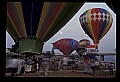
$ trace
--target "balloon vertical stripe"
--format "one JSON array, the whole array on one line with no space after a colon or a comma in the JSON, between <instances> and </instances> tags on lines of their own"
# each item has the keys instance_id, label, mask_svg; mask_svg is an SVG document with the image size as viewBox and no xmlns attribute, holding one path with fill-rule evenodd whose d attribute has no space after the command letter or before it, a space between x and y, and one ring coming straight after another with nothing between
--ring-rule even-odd
<instances>
[{"instance_id":1,"label":"balloon vertical stripe","mask_svg":"<svg viewBox=\"0 0 120 82\"><path fill-rule=\"evenodd\" d=\"M13 9L14 14L17 21L18 27L20 30L20 32L21 36L25 36L24 35L20 21L17 10L16 9L15 3L11 3L11 5ZM16 3L17 5L17 2Z\"/></svg>"},{"instance_id":2,"label":"balloon vertical stripe","mask_svg":"<svg viewBox=\"0 0 120 82\"><path fill-rule=\"evenodd\" d=\"M21 26L23 33L24 36L27 37L26 28L25 30L26 27L25 26L23 14L22 10L21 3L18 2L14 5L16 5L16 9L18 13L18 15L20 20Z\"/></svg>"},{"instance_id":3,"label":"balloon vertical stripe","mask_svg":"<svg viewBox=\"0 0 120 82\"><path fill-rule=\"evenodd\" d=\"M39 22L37 31L36 36L39 37L40 31L41 28L43 23L46 16L46 14L48 10L50 3L48 2L44 2L44 3L41 15L40 20Z\"/></svg>"},{"instance_id":4,"label":"balloon vertical stripe","mask_svg":"<svg viewBox=\"0 0 120 82\"><path fill-rule=\"evenodd\" d=\"M88 29L90 29L91 36L90 34L89 36L94 40L95 40L94 36L95 38L94 34L91 22L91 13L90 15L91 11L92 10L88 10L88 12L86 12L87 18L86 17L87 21L86 21L88 24ZM87 15L87 13L88 13L88 14ZM92 38L92 36L93 36L93 37Z\"/></svg>"},{"instance_id":5,"label":"balloon vertical stripe","mask_svg":"<svg viewBox=\"0 0 120 82\"><path fill-rule=\"evenodd\" d=\"M62 4L63 3L58 3L60 4L55 4L52 10L51 11L50 15L46 23L44 31L42 33L42 37L46 37L44 35L47 30L47 29L51 28L49 27L51 23L54 19L58 12Z\"/></svg>"},{"instance_id":6,"label":"balloon vertical stripe","mask_svg":"<svg viewBox=\"0 0 120 82\"><path fill-rule=\"evenodd\" d=\"M43 30L45 29L46 22L47 22L51 12L55 4L56 3L51 3L49 6L48 10L46 14L46 16L42 25L41 29L39 33L40 33L39 36L40 37L42 37Z\"/></svg>"},{"instance_id":7,"label":"balloon vertical stripe","mask_svg":"<svg viewBox=\"0 0 120 82\"><path fill-rule=\"evenodd\" d=\"M16 35L18 35L20 38L20 35L15 25L10 16L8 12L7 13L7 26L10 22L13 28L11 29L15 29ZM9 28L11 28L10 26ZM16 36L16 38L17 38L17 37Z\"/></svg>"},{"instance_id":8,"label":"balloon vertical stripe","mask_svg":"<svg viewBox=\"0 0 120 82\"><path fill-rule=\"evenodd\" d=\"M10 3L11 3L13 2L8 2L7 5L9 16L10 16L12 20L15 25L16 28L20 35L19 38L21 36L19 27L17 23L17 21L14 15L13 10L13 9Z\"/></svg>"},{"instance_id":9,"label":"balloon vertical stripe","mask_svg":"<svg viewBox=\"0 0 120 82\"><path fill-rule=\"evenodd\" d=\"M55 21L57 21L57 19L62 12L63 8L64 10L65 3L62 3L62 6L61 3L58 4L61 5L60 9L58 11L54 17L54 18L49 26L49 28L45 31L47 32L44 32L42 39L46 37L47 33L49 33L49 30L53 28L54 27L52 27ZM56 4L57 4L57 3L56 2Z\"/></svg>"}]
</instances>

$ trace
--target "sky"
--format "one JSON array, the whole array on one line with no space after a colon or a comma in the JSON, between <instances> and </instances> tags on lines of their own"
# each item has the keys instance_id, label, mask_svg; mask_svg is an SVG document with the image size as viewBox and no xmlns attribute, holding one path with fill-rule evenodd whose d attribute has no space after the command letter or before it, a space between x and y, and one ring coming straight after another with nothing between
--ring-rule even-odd
<instances>
[{"instance_id":1,"label":"sky","mask_svg":"<svg viewBox=\"0 0 120 82\"><path fill-rule=\"evenodd\" d=\"M82 39L86 39L90 40L91 44L93 44L93 40L86 34L85 33L82 28L80 24L79 19L80 15L86 11L87 10L93 8L103 8L107 10L109 11L107 12L110 12L113 18L113 22L111 27L107 34L101 39L99 45L98 44L99 50L99 52L109 52L111 53L116 51L114 51L116 48L116 14L105 4L107 3L95 3L91 2L93 3L87 2L89 3L85 3L80 9L68 23L61 29L51 38L46 42L45 43L43 47L43 51L51 51L53 46L51 43L52 43L63 38L71 38L76 40L79 41ZM9 34L6 31L6 48L11 48L11 47L14 43L14 42ZM59 53L61 52L58 50L54 50Z\"/></svg>"}]
</instances>

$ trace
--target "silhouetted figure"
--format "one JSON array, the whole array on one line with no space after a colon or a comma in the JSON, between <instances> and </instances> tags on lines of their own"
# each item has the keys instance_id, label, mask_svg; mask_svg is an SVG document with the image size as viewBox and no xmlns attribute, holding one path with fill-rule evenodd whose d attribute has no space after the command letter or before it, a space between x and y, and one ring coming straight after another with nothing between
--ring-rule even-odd
<instances>
[{"instance_id":1,"label":"silhouetted figure","mask_svg":"<svg viewBox=\"0 0 120 82\"><path fill-rule=\"evenodd\" d=\"M91 59L91 68L93 72L92 74L95 75L95 60L93 59Z\"/></svg>"},{"instance_id":2,"label":"silhouetted figure","mask_svg":"<svg viewBox=\"0 0 120 82\"><path fill-rule=\"evenodd\" d=\"M115 67L111 64L113 63L111 62L108 67L109 69L110 75L114 75L113 72L113 68Z\"/></svg>"}]
</instances>

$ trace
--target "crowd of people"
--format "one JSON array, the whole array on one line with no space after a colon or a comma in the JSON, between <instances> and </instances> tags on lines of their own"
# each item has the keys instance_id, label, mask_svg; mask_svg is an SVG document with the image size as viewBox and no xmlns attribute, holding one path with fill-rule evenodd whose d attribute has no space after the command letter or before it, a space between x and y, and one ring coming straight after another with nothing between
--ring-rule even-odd
<instances>
[{"instance_id":1,"label":"crowd of people","mask_svg":"<svg viewBox=\"0 0 120 82\"><path fill-rule=\"evenodd\" d=\"M17 55L13 55L12 58L11 58L6 61L6 72L11 72L11 77L15 76L16 75L20 75L21 77L22 73L34 72L35 73L45 73L43 74L48 75L49 70L55 71L58 70L67 70L70 66L73 72L75 71L73 70L79 70L78 67L79 69L79 64L83 64L84 66L84 73L95 75L96 70L97 71L101 71L100 70L102 66L99 61L97 61L93 59L91 59L87 57L84 57L80 62L79 58L70 59L72 58L65 56L61 57L63 58L58 58L54 56L50 58L49 57L45 57L44 55L40 57L30 56L25 57ZM113 66L110 64L109 64L110 74L113 75Z\"/></svg>"}]
</instances>

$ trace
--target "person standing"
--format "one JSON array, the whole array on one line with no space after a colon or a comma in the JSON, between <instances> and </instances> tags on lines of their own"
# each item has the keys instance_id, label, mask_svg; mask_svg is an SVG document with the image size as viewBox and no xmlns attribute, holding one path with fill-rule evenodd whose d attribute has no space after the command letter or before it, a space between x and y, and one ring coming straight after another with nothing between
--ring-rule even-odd
<instances>
[{"instance_id":1,"label":"person standing","mask_svg":"<svg viewBox=\"0 0 120 82\"><path fill-rule=\"evenodd\" d=\"M17 55L13 55L13 58L12 59L8 59L6 63L6 68L8 71L9 69L11 73L11 77L13 77L17 71L19 63L19 58L18 60L19 56Z\"/></svg>"},{"instance_id":2,"label":"person standing","mask_svg":"<svg viewBox=\"0 0 120 82\"><path fill-rule=\"evenodd\" d=\"M32 63L33 65L32 58L30 56L27 62L28 66L27 64L28 70L25 70L31 72L32 70Z\"/></svg>"},{"instance_id":3,"label":"person standing","mask_svg":"<svg viewBox=\"0 0 120 82\"><path fill-rule=\"evenodd\" d=\"M109 69L110 75L114 75L113 72L114 65L113 67L112 62L110 62L108 67Z\"/></svg>"},{"instance_id":4,"label":"person standing","mask_svg":"<svg viewBox=\"0 0 120 82\"><path fill-rule=\"evenodd\" d=\"M91 64L91 68L93 72L92 74L95 75L95 60L93 59L91 59L90 66Z\"/></svg>"},{"instance_id":5,"label":"person standing","mask_svg":"<svg viewBox=\"0 0 120 82\"><path fill-rule=\"evenodd\" d=\"M60 59L58 59L58 70L61 70L62 68L62 60Z\"/></svg>"},{"instance_id":6,"label":"person standing","mask_svg":"<svg viewBox=\"0 0 120 82\"><path fill-rule=\"evenodd\" d=\"M36 66L36 73L39 73L40 65L40 59L38 57L36 60L36 64L35 62Z\"/></svg>"},{"instance_id":7,"label":"person standing","mask_svg":"<svg viewBox=\"0 0 120 82\"><path fill-rule=\"evenodd\" d=\"M62 61L63 61L62 66L63 64L63 70L66 70L67 69L68 61L69 61L67 57L68 56L65 56Z\"/></svg>"},{"instance_id":8,"label":"person standing","mask_svg":"<svg viewBox=\"0 0 120 82\"><path fill-rule=\"evenodd\" d=\"M73 59L71 60L72 72L74 72L75 66L75 60Z\"/></svg>"},{"instance_id":9,"label":"person standing","mask_svg":"<svg viewBox=\"0 0 120 82\"><path fill-rule=\"evenodd\" d=\"M37 61L36 66L36 73L39 73L39 63Z\"/></svg>"},{"instance_id":10,"label":"person standing","mask_svg":"<svg viewBox=\"0 0 120 82\"><path fill-rule=\"evenodd\" d=\"M79 69L78 68L79 63L78 58L75 58L75 69Z\"/></svg>"},{"instance_id":11,"label":"person standing","mask_svg":"<svg viewBox=\"0 0 120 82\"><path fill-rule=\"evenodd\" d=\"M22 66L22 61L19 57L19 60L17 72L16 74L19 75L21 75L21 71L20 73Z\"/></svg>"},{"instance_id":12,"label":"person standing","mask_svg":"<svg viewBox=\"0 0 120 82\"><path fill-rule=\"evenodd\" d=\"M21 62L22 66L21 71L20 70L20 75L22 75L22 73L25 73L26 66L26 62L24 57L21 58L22 64Z\"/></svg>"},{"instance_id":13,"label":"person standing","mask_svg":"<svg viewBox=\"0 0 120 82\"><path fill-rule=\"evenodd\" d=\"M85 65L84 72L84 73L91 74L92 72L90 62L91 64L90 59L89 57L85 57L84 62L84 67Z\"/></svg>"},{"instance_id":14,"label":"person standing","mask_svg":"<svg viewBox=\"0 0 120 82\"><path fill-rule=\"evenodd\" d=\"M100 71L100 66L99 61L95 61L95 66L97 71Z\"/></svg>"},{"instance_id":15,"label":"person standing","mask_svg":"<svg viewBox=\"0 0 120 82\"><path fill-rule=\"evenodd\" d=\"M48 76L48 72L50 61L50 59L46 57L44 57L43 60L43 67L44 65L43 70L46 76L47 74Z\"/></svg>"}]
</instances>

